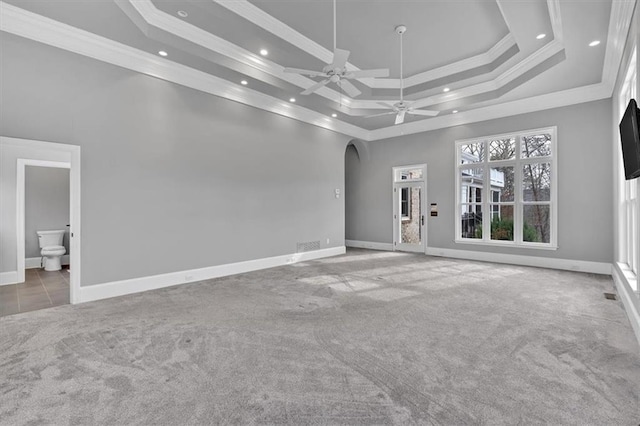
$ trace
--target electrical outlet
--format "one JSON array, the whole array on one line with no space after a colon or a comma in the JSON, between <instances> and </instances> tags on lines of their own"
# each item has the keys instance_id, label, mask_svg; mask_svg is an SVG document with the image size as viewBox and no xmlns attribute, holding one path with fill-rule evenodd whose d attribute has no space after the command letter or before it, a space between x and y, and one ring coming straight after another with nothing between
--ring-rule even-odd
<instances>
[{"instance_id":1,"label":"electrical outlet","mask_svg":"<svg viewBox=\"0 0 640 426\"><path fill-rule=\"evenodd\" d=\"M327 237L326 242L327 245L330 244L330 239L328 238Z\"/></svg>"}]
</instances>

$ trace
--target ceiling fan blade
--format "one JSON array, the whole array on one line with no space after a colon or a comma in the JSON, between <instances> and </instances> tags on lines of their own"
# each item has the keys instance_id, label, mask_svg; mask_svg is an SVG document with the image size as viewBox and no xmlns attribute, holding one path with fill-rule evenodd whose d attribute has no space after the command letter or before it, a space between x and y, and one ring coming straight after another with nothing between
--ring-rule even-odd
<instances>
[{"instance_id":1,"label":"ceiling fan blade","mask_svg":"<svg viewBox=\"0 0 640 426\"><path fill-rule=\"evenodd\" d=\"M396 125L401 124L404 122L405 116L405 111L398 111L395 122Z\"/></svg>"},{"instance_id":2,"label":"ceiling fan blade","mask_svg":"<svg viewBox=\"0 0 640 426\"><path fill-rule=\"evenodd\" d=\"M344 69L346 65L348 58L350 54L350 51L339 49L336 48L334 51L333 60L334 61L330 64L331 68L340 68Z\"/></svg>"},{"instance_id":3,"label":"ceiling fan blade","mask_svg":"<svg viewBox=\"0 0 640 426\"><path fill-rule=\"evenodd\" d=\"M389 69L372 69L370 70L364 70L354 71L349 73L344 76L349 79L356 78L368 78L389 77Z\"/></svg>"},{"instance_id":4,"label":"ceiling fan blade","mask_svg":"<svg viewBox=\"0 0 640 426\"><path fill-rule=\"evenodd\" d=\"M347 80L341 79L339 83L342 88L349 96L353 98L359 96L362 92L358 89L351 83Z\"/></svg>"},{"instance_id":5,"label":"ceiling fan blade","mask_svg":"<svg viewBox=\"0 0 640 426\"><path fill-rule=\"evenodd\" d=\"M314 77L319 76L325 76L325 73L320 71L315 71L303 69L287 67L283 69L283 72L288 73L293 73L310 76Z\"/></svg>"},{"instance_id":6,"label":"ceiling fan blade","mask_svg":"<svg viewBox=\"0 0 640 426\"><path fill-rule=\"evenodd\" d=\"M394 114L395 114L395 111L391 111L387 112L376 114L364 116L364 118L371 118L383 116Z\"/></svg>"},{"instance_id":7,"label":"ceiling fan blade","mask_svg":"<svg viewBox=\"0 0 640 426\"><path fill-rule=\"evenodd\" d=\"M324 86L330 82L330 81L331 80L328 79L321 81L311 86L302 92L300 93L303 95L308 95L314 92L319 89L319 88Z\"/></svg>"},{"instance_id":8,"label":"ceiling fan blade","mask_svg":"<svg viewBox=\"0 0 640 426\"><path fill-rule=\"evenodd\" d=\"M435 116L439 114L439 111L438 111L414 109L412 110L408 110L409 114L415 115L426 116Z\"/></svg>"}]
</instances>

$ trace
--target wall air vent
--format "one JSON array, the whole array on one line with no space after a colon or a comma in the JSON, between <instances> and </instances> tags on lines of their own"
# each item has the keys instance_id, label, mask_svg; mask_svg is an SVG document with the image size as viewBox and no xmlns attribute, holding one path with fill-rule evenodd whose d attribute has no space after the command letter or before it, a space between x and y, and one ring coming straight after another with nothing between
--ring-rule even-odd
<instances>
[{"instance_id":1,"label":"wall air vent","mask_svg":"<svg viewBox=\"0 0 640 426\"><path fill-rule=\"evenodd\" d=\"M296 251L297 253L313 251L321 249L320 248L320 241L313 241L309 242L301 242L297 243L297 247Z\"/></svg>"}]
</instances>

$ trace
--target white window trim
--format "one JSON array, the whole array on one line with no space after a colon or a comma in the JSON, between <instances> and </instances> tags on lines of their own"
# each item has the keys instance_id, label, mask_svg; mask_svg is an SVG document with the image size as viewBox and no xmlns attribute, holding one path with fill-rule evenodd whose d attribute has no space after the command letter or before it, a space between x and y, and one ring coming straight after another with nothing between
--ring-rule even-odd
<instances>
[{"instance_id":1,"label":"white window trim","mask_svg":"<svg viewBox=\"0 0 640 426\"><path fill-rule=\"evenodd\" d=\"M629 282L635 281L634 291L639 292L637 278L640 267L640 181L625 181L624 176L624 169L620 147L620 138L618 126L630 98L637 99L639 95L638 86L638 56L637 44L631 48L632 53L624 67L624 79L614 98L617 105L616 111L618 116L614 119L615 175L615 199L617 216L616 221L617 245L616 261L620 266L621 270L628 270L633 279L629 279Z\"/></svg>"},{"instance_id":2,"label":"white window trim","mask_svg":"<svg viewBox=\"0 0 640 426\"><path fill-rule=\"evenodd\" d=\"M426 180L426 164L416 164L418 165L398 166L392 167L392 173L393 173L392 177L394 183L419 182ZM422 177L418 178L408 179L398 179L398 175L403 171L415 170L416 169L422 169Z\"/></svg>"},{"instance_id":3,"label":"white window trim","mask_svg":"<svg viewBox=\"0 0 640 426\"><path fill-rule=\"evenodd\" d=\"M548 127L459 140L455 142L455 227L454 243L494 246L501 246L545 250L557 250L558 218L558 179L557 166L558 162L557 153L557 126ZM460 146L479 142L485 143L486 158L484 162L477 163L477 168L484 168L484 185L490 194L490 171L491 167L508 165L514 167L515 175L514 187L518 189L516 198L513 203L514 207L514 241L492 240L490 231L491 221L483 220L483 239L462 238L461 215L462 206L460 189L461 183L460 170L474 167L474 163L461 164ZM522 174L521 167L526 164L543 162L547 159L551 164L551 190L549 202L537 202L532 204L550 204L550 243L522 242L522 232L515 232L516 229L522 229L521 219L523 206L527 203L520 199L522 184L521 178ZM551 148L551 157L541 157L519 158L519 139L523 136L536 135L534 134L547 133L552 135ZM514 136L516 140L518 154L514 160L489 161L488 140L502 139ZM481 204L483 212L490 212L491 201L488 196L484 196Z\"/></svg>"}]
</instances>

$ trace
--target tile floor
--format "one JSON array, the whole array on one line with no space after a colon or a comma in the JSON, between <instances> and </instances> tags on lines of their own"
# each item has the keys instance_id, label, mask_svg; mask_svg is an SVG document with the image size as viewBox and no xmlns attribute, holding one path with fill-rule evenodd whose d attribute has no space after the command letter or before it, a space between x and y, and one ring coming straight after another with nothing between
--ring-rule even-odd
<instances>
[{"instance_id":1,"label":"tile floor","mask_svg":"<svg viewBox=\"0 0 640 426\"><path fill-rule=\"evenodd\" d=\"M29 269L25 270L25 275L26 281L19 284L0 286L0 317L18 313L37 310L70 303L69 302L69 275L67 266L63 266L61 271L48 272L43 269Z\"/></svg>"}]
</instances>

